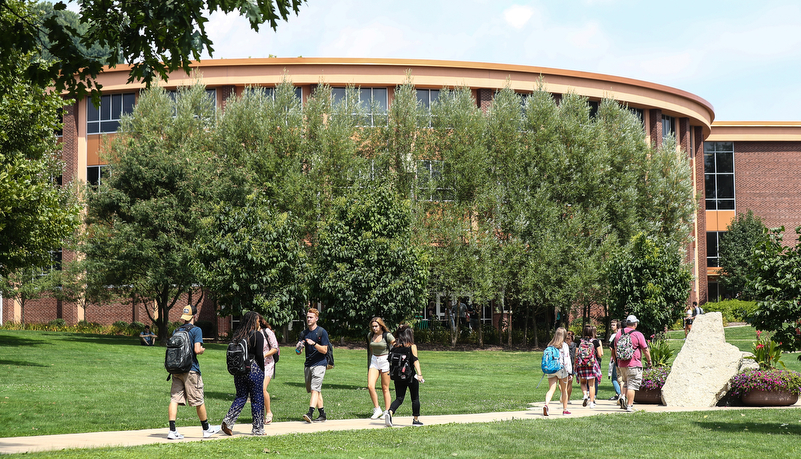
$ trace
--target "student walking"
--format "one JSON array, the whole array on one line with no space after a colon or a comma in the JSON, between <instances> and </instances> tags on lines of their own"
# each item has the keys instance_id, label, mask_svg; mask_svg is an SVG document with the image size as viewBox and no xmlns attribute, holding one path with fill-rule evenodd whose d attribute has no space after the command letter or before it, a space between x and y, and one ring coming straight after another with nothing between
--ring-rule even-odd
<instances>
[{"instance_id":1,"label":"student walking","mask_svg":"<svg viewBox=\"0 0 801 459\"><path fill-rule=\"evenodd\" d=\"M647 342L641 332L636 331L639 322L636 316L630 314L626 320L626 327L616 333L615 346L610 350L615 356L618 363L618 368L622 375L625 398L621 398L619 402L622 409L624 405L627 412L634 412L633 405L635 393L641 386L643 370L642 360L643 356L652 367L652 360Z\"/></svg>"},{"instance_id":2,"label":"student walking","mask_svg":"<svg viewBox=\"0 0 801 459\"><path fill-rule=\"evenodd\" d=\"M576 353L577 345L575 341L575 336L573 332L567 329L566 333L565 342L568 344L570 361L574 362L576 357ZM570 400L572 395L572 391L573 381L575 373L575 367L574 371L569 374L568 379L567 388L568 404L570 404Z\"/></svg>"},{"instance_id":3,"label":"student walking","mask_svg":"<svg viewBox=\"0 0 801 459\"><path fill-rule=\"evenodd\" d=\"M596 406L596 383L602 376L600 369L599 359L603 357L603 352L600 340L596 339L596 334L595 327L591 325L585 325L582 338L578 346L576 353L575 366L575 372L580 383L583 394L583 406L593 408Z\"/></svg>"},{"instance_id":4,"label":"student walking","mask_svg":"<svg viewBox=\"0 0 801 459\"><path fill-rule=\"evenodd\" d=\"M330 343L327 331L323 328L317 325L319 318L319 311L315 308L310 308L306 315L307 328L302 332L296 345L296 351L299 355L305 345L306 358L304 366L304 375L307 392L311 394L308 412L301 417L308 423L315 422L325 422L327 418L325 412L321 389L327 366L327 354ZM319 410L319 414L317 418L312 419L315 407Z\"/></svg>"},{"instance_id":5,"label":"student walking","mask_svg":"<svg viewBox=\"0 0 801 459\"><path fill-rule=\"evenodd\" d=\"M568 400L567 384L569 379L569 374L573 371L569 353L569 345L565 342L566 332L565 327L558 327L553 338L547 346L553 346L559 350L559 361L562 368L553 374L547 374L548 378L549 388L546 394L545 401L543 408L543 416L550 416L549 404L558 384L561 392L560 399L563 409L563 415L569 415L572 413L567 409Z\"/></svg>"},{"instance_id":6,"label":"student walking","mask_svg":"<svg viewBox=\"0 0 801 459\"><path fill-rule=\"evenodd\" d=\"M176 424L178 405L187 405L196 407L197 414L202 426L204 439L210 437L220 430L220 426L210 426L208 420L204 400L204 388L197 356L205 352L203 345L202 330L194 325L197 317L197 308L188 304L183 310L181 318L185 323L172 334L178 333L181 329L186 330L192 342L192 362L189 373L172 374L171 397L168 409L169 432L167 438L171 440L184 439L183 435L177 432Z\"/></svg>"},{"instance_id":7,"label":"student walking","mask_svg":"<svg viewBox=\"0 0 801 459\"><path fill-rule=\"evenodd\" d=\"M394 336L390 333L381 317L374 317L370 322L370 331L368 334L368 383L367 387L374 407L371 419L377 419L383 416L386 410L389 410L390 404L390 392L389 388L390 382L388 354L395 341ZM380 409L377 393L375 386L380 377L381 382L381 386L384 402L384 409Z\"/></svg>"},{"instance_id":8,"label":"student walking","mask_svg":"<svg viewBox=\"0 0 801 459\"><path fill-rule=\"evenodd\" d=\"M615 395L609 398L610 401L617 401L621 396L621 378L617 370L617 365L614 354L611 349L614 345L615 336L619 327L620 321L613 319L610 325L609 343L610 351L610 358L608 372L608 374L612 382Z\"/></svg>"},{"instance_id":9,"label":"student walking","mask_svg":"<svg viewBox=\"0 0 801 459\"><path fill-rule=\"evenodd\" d=\"M225 434L232 435L232 429L249 396L251 401L252 423L252 435L264 435L264 399L263 392L264 370L264 336L259 331L261 315L253 311L246 313L240 326L234 333L232 342L246 341L248 355L250 359L250 370L248 374L242 375L234 375L234 382L236 390L236 397L222 423L221 428Z\"/></svg>"},{"instance_id":10,"label":"student walking","mask_svg":"<svg viewBox=\"0 0 801 459\"><path fill-rule=\"evenodd\" d=\"M403 402L408 388L412 401L413 426L422 426L423 424L419 419L420 411L419 388L421 383L425 382L423 378L418 357L417 347L414 343L413 331L409 325L403 324L399 328L396 334L397 336L395 345L390 352L390 359L392 359L392 355L404 356L414 370L413 376L405 380L399 377L394 377L393 381L395 385L396 397L389 408L384 414L385 425L389 427L393 427L393 422L392 417Z\"/></svg>"},{"instance_id":11,"label":"student walking","mask_svg":"<svg viewBox=\"0 0 801 459\"><path fill-rule=\"evenodd\" d=\"M261 332L264 338L264 373L263 392L265 412L264 424L270 424L273 418L273 414L271 410L271 402L270 395L267 389L270 382L275 375L275 358L279 351L279 345L271 326L263 317L260 317L260 326Z\"/></svg>"}]
</instances>

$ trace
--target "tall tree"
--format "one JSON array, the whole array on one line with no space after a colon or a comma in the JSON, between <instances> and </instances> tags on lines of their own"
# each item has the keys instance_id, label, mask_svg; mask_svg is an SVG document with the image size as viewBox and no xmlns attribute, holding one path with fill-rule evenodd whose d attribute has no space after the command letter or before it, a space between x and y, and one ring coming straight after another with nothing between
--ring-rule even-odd
<instances>
[{"instance_id":1,"label":"tall tree","mask_svg":"<svg viewBox=\"0 0 801 459\"><path fill-rule=\"evenodd\" d=\"M7 68L0 68L0 277L23 268L48 265L50 260L49 252L61 247L61 240L71 235L80 222L76 189L69 184L60 185L63 166L55 133L59 126L57 112L64 104L61 98L26 80L20 67L32 61L31 56L13 52L3 55L3 62L12 64ZM6 18L9 13L0 8L0 18Z\"/></svg>"},{"instance_id":2,"label":"tall tree","mask_svg":"<svg viewBox=\"0 0 801 459\"><path fill-rule=\"evenodd\" d=\"M166 342L169 314L180 298L197 284L196 274L192 267L192 253L200 227L200 221L207 209L209 186L215 172L207 169L212 163L207 158L215 117L213 102L207 96L203 85L179 89L173 100L162 88L154 88L142 94L131 116L122 120L120 130L105 155L110 171L107 179L87 196L87 231L89 235L85 248L87 259L87 283L93 286L107 286L121 298L138 303L155 303L158 316L149 318L158 326L160 340Z\"/></svg>"},{"instance_id":3,"label":"tall tree","mask_svg":"<svg viewBox=\"0 0 801 459\"><path fill-rule=\"evenodd\" d=\"M749 280L752 274L753 252L758 245L765 240L766 228L761 219L748 209L747 213L739 213L733 221L727 226L727 231L720 236L719 250L721 273L720 282L726 292L732 293L744 300L750 300L754 295L749 286Z\"/></svg>"},{"instance_id":4,"label":"tall tree","mask_svg":"<svg viewBox=\"0 0 801 459\"><path fill-rule=\"evenodd\" d=\"M799 272L801 272L801 241L791 248L782 244L784 227L768 230L755 247L751 272L752 276L749 280L748 288L757 300L757 308L748 321L759 330L774 332L772 338L784 351L796 351L801 349L801 285L799 281ZM801 236L801 226L795 230L797 235Z\"/></svg>"}]
</instances>

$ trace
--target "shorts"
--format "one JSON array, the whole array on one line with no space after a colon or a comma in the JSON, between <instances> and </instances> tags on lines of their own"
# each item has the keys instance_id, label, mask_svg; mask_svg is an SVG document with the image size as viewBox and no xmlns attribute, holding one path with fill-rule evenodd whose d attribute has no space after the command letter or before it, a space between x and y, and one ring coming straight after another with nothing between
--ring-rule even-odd
<instances>
[{"instance_id":1,"label":"shorts","mask_svg":"<svg viewBox=\"0 0 801 459\"><path fill-rule=\"evenodd\" d=\"M304 372L306 389L308 393L313 392L311 391L321 392L323 379L325 375L326 369L326 365L318 365L316 366L308 367L304 367Z\"/></svg>"},{"instance_id":2,"label":"shorts","mask_svg":"<svg viewBox=\"0 0 801 459\"><path fill-rule=\"evenodd\" d=\"M685 319L685 325L688 326L693 324L693 320L695 319Z\"/></svg>"},{"instance_id":3,"label":"shorts","mask_svg":"<svg viewBox=\"0 0 801 459\"><path fill-rule=\"evenodd\" d=\"M622 377L624 387L628 390L639 390L642 382L643 367L619 367L620 373Z\"/></svg>"},{"instance_id":4,"label":"shorts","mask_svg":"<svg viewBox=\"0 0 801 459\"><path fill-rule=\"evenodd\" d=\"M556 373L550 374L547 375L548 378L559 378L557 379L563 380L569 377L570 375L566 369L564 368L559 369Z\"/></svg>"},{"instance_id":5,"label":"shorts","mask_svg":"<svg viewBox=\"0 0 801 459\"><path fill-rule=\"evenodd\" d=\"M383 355L372 355L370 364L369 368L371 369L375 368L381 372L388 373L389 369L388 354Z\"/></svg>"},{"instance_id":6,"label":"shorts","mask_svg":"<svg viewBox=\"0 0 801 459\"><path fill-rule=\"evenodd\" d=\"M196 372L188 372L190 373L176 374L172 374L171 401L183 406L188 404L190 406L196 407L204 404L204 387L202 378L200 374Z\"/></svg>"}]
</instances>

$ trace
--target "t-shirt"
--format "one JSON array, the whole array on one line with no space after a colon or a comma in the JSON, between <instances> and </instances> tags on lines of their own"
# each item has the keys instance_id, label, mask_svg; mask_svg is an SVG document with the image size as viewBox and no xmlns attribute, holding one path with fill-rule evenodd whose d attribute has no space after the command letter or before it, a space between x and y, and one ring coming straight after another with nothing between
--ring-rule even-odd
<instances>
[{"instance_id":1,"label":"t-shirt","mask_svg":"<svg viewBox=\"0 0 801 459\"><path fill-rule=\"evenodd\" d=\"M330 346L329 336L326 330L319 326L312 330L305 329L301 332L299 341L303 341L304 343L306 355L305 366L307 367L320 366L327 366L327 358L325 354L318 351L317 350L314 345L309 345L305 340L308 338L314 340L316 344L320 344L322 346Z\"/></svg>"},{"instance_id":2,"label":"t-shirt","mask_svg":"<svg viewBox=\"0 0 801 459\"><path fill-rule=\"evenodd\" d=\"M619 331L618 332L615 338L615 346L620 337L623 332L630 333L632 345L635 349L632 359L626 360L618 359L617 367L642 367L641 356L641 349L647 349L648 346L643 334L640 332L630 328L624 328L623 331Z\"/></svg>"},{"instance_id":3,"label":"t-shirt","mask_svg":"<svg viewBox=\"0 0 801 459\"><path fill-rule=\"evenodd\" d=\"M369 345L371 354L376 356L387 355L389 352L389 343L396 340L391 333L387 332L385 338L382 332L382 339L378 341L373 341L372 333L368 334Z\"/></svg>"},{"instance_id":4,"label":"t-shirt","mask_svg":"<svg viewBox=\"0 0 801 459\"><path fill-rule=\"evenodd\" d=\"M140 335L147 345L153 345L153 340L152 333L149 331L141 331Z\"/></svg>"}]
</instances>

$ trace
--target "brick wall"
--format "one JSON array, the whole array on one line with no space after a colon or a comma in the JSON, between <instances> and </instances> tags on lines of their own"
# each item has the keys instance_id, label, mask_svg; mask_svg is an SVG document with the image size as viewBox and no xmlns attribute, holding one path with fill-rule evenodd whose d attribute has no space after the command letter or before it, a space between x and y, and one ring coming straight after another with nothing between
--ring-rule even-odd
<instances>
[{"instance_id":1,"label":"brick wall","mask_svg":"<svg viewBox=\"0 0 801 459\"><path fill-rule=\"evenodd\" d=\"M77 177L78 159L78 144L77 140L78 136L77 126L78 104L76 103L64 107L62 112L63 118L62 151L62 159L65 163L65 168L62 177L62 184L70 183L73 179Z\"/></svg>"},{"instance_id":2,"label":"brick wall","mask_svg":"<svg viewBox=\"0 0 801 459\"><path fill-rule=\"evenodd\" d=\"M478 106L482 111L486 112L489 108L494 98L495 91L491 89L482 88L477 90L478 92L477 102Z\"/></svg>"},{"instance_id":3,"label":"brick wall","mask_svg":"<svg viewBox=\"0 0 801 459\"><path fill-rule=\"evenodd\" d=\"M705 191L704 168L703 145L703 130L701 126L692 127L694 133L692 137L694 155L696 194L701 197L698 200L698 209L696 214L697 222L697 232L694 234L697 251L697 261L698 265L697 269L699 289L696 300L700 304L705 304L708 300L708 283L706 257L706 237L705 202L704 195Z\"/></svg>"},{"instance_id":4,"label":"brick wall","mask_svg":"<svg viewBox=\"0 0 801 459\"><path fill-rule=\"evenodd\" d=\"M659 109L652 109L648 111L648 132L650 143L658 148L662 145L662 111Z\"/></svg>"},{"instance_id":5,"label":"brick wall","mask_svg":"<svg viewBox=\"0 0 801 459\"><path fill-rule=\"evenodd\" d=\"M735 172L735 191L737 212L741 213L750 210L763 219L764 224L769 228L785 226L784 244L788 245L795 244L797 239L794 229L801 225L801 177L797 171L801 171L801 142L734 142Z\"/></svg>"}]
</instances>

